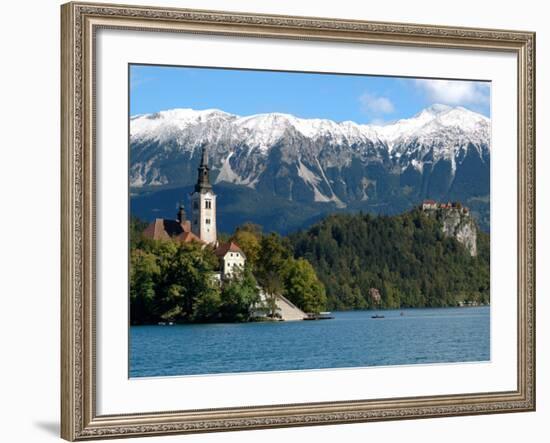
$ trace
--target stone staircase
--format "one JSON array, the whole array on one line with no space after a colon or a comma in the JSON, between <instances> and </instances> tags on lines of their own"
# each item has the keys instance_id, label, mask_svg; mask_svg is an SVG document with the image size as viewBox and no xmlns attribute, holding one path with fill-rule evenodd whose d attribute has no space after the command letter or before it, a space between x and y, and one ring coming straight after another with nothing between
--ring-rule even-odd
<instances>
[{"instance_id":1,"label":"stone staircase","mask_svg":"<svg viewBox=\"0 0 550 443\"><path fill-rule=\"evenodd\" d=\"M280 315L281 320L288 321L297 321L304 320L308 315L300 309L289 300L285 297L281 295L277 295L276 298L277 314ZM261 304L266 303L267 299L267 295L265 293L262 288L258 287L260 294ZM265 311L257 310L259 311L253 311L253 315L264 316L266 315Z\"/></svg>"},{"instance_id":2,"label":"stone staircase","mask_svg":"<svg viewBox=\"0 0 550 443\"><path fill-rule=\"evenodd\" d=\"M303 320L308 315L301 310L286 298L282 295L278 295L276 300L278 311L281 316L282 320L287 321L296 321Z\"/></svg>"}]
</instances>

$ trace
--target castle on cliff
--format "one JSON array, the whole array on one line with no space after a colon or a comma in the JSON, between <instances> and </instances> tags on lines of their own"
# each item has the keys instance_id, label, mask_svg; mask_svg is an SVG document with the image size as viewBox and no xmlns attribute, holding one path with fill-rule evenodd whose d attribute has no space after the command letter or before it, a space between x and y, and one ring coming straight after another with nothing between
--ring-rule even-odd
<instances>
[{"instance_id":1,"label":"castle on cliff","mask_svg":"<svg viewBox=\"0 0 550 443\"><path fill-rule=\"evenodd\" d=\"M198 178L193 191L190 195L191 209L191 220L187 219L184 205L180 203L176 220L158 218L149 224L142 234L146 237L155 240L171 240L185 243L195 242L214 249L214 253L220 261L220 275L221 279L230 277L238 269L243 269L246 262L246 255L235 242L220 244L217 239L217 214L216 195L210 182L207 151L203 147L198 173Z\"/></svg>"},{"instance_id":2,"label":"castle on cliff","mask_svg":"<svg viewBox=\"0 0 550 443\"><path fill-rule=\"evenodd\" d=\"M468 215L469 213L469 209L458 202L437 202L433 200L424 200L420 207L424 212L439 210L457 210L462 212L463 214Z\"/></svg>"}]
</instances>

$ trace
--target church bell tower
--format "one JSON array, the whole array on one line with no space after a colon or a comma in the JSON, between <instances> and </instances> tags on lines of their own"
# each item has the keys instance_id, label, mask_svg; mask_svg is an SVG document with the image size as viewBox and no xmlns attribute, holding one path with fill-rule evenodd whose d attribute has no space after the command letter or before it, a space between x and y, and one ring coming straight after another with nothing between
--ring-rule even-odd
<instances>
[{"instance_id":1,"label":"church bell tower","mask_svg":"<svg viewBox=\"0 0 550 443\"><path fill-rule=\"evenodd\" d=\"M206 148L203 147L200 165L198 169L198 179L191 197L191 206L192 210L191 231L207 244L217 244L216 214L216 198L209 180L209 173L208 160Z\"/></svg>"}]
</instances>

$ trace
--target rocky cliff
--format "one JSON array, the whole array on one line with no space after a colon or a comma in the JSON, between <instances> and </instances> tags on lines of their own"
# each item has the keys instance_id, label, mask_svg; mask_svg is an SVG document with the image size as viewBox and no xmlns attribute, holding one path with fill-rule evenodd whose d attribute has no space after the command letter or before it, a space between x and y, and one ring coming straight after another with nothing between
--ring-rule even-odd
<instances>
[{"instance_id":1,"label":"rocky cliff","mask_svg":"<svg viewBox=\"0 0 550 443\"><path fill-rule=\"evenodd\" d=\"M458 208L451 208L449 209L442 209L438 210L438 217L442 224L442 230L446 236L453 237L467 248L471 256L477 256L477 231L475 223L469 212Z\"/></svg>"}]
</instances>

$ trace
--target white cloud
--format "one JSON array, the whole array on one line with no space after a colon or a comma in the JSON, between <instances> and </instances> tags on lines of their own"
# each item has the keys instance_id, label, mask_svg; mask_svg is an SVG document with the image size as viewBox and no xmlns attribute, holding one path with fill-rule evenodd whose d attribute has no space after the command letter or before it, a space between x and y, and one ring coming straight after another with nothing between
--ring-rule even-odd
<instances>
[{"instance_id":1,"label":"white cloud","mask_svg":"<svg viewBox=\"0 0 550 443\"><path fill-rule=\"evenodd\" d=\"M359 101L361 106L361 110L365 113L369 115L374 116L393 113L396 110L391 100L386 97L378 96L365 92L359 97Z\"/></svg>"},{"instance_id":2,"label":"white cloud","mask_svg":"<svg viewBox=\"0 0 550 443\"><path fill-rule=\"evenodd\" d=\"M420 89L433 102L451 105L482 104L486 104L489 100L489 83L470 81L446 80L431 80L419 79L414 82Z\"/></svg>"}]
</instances>

